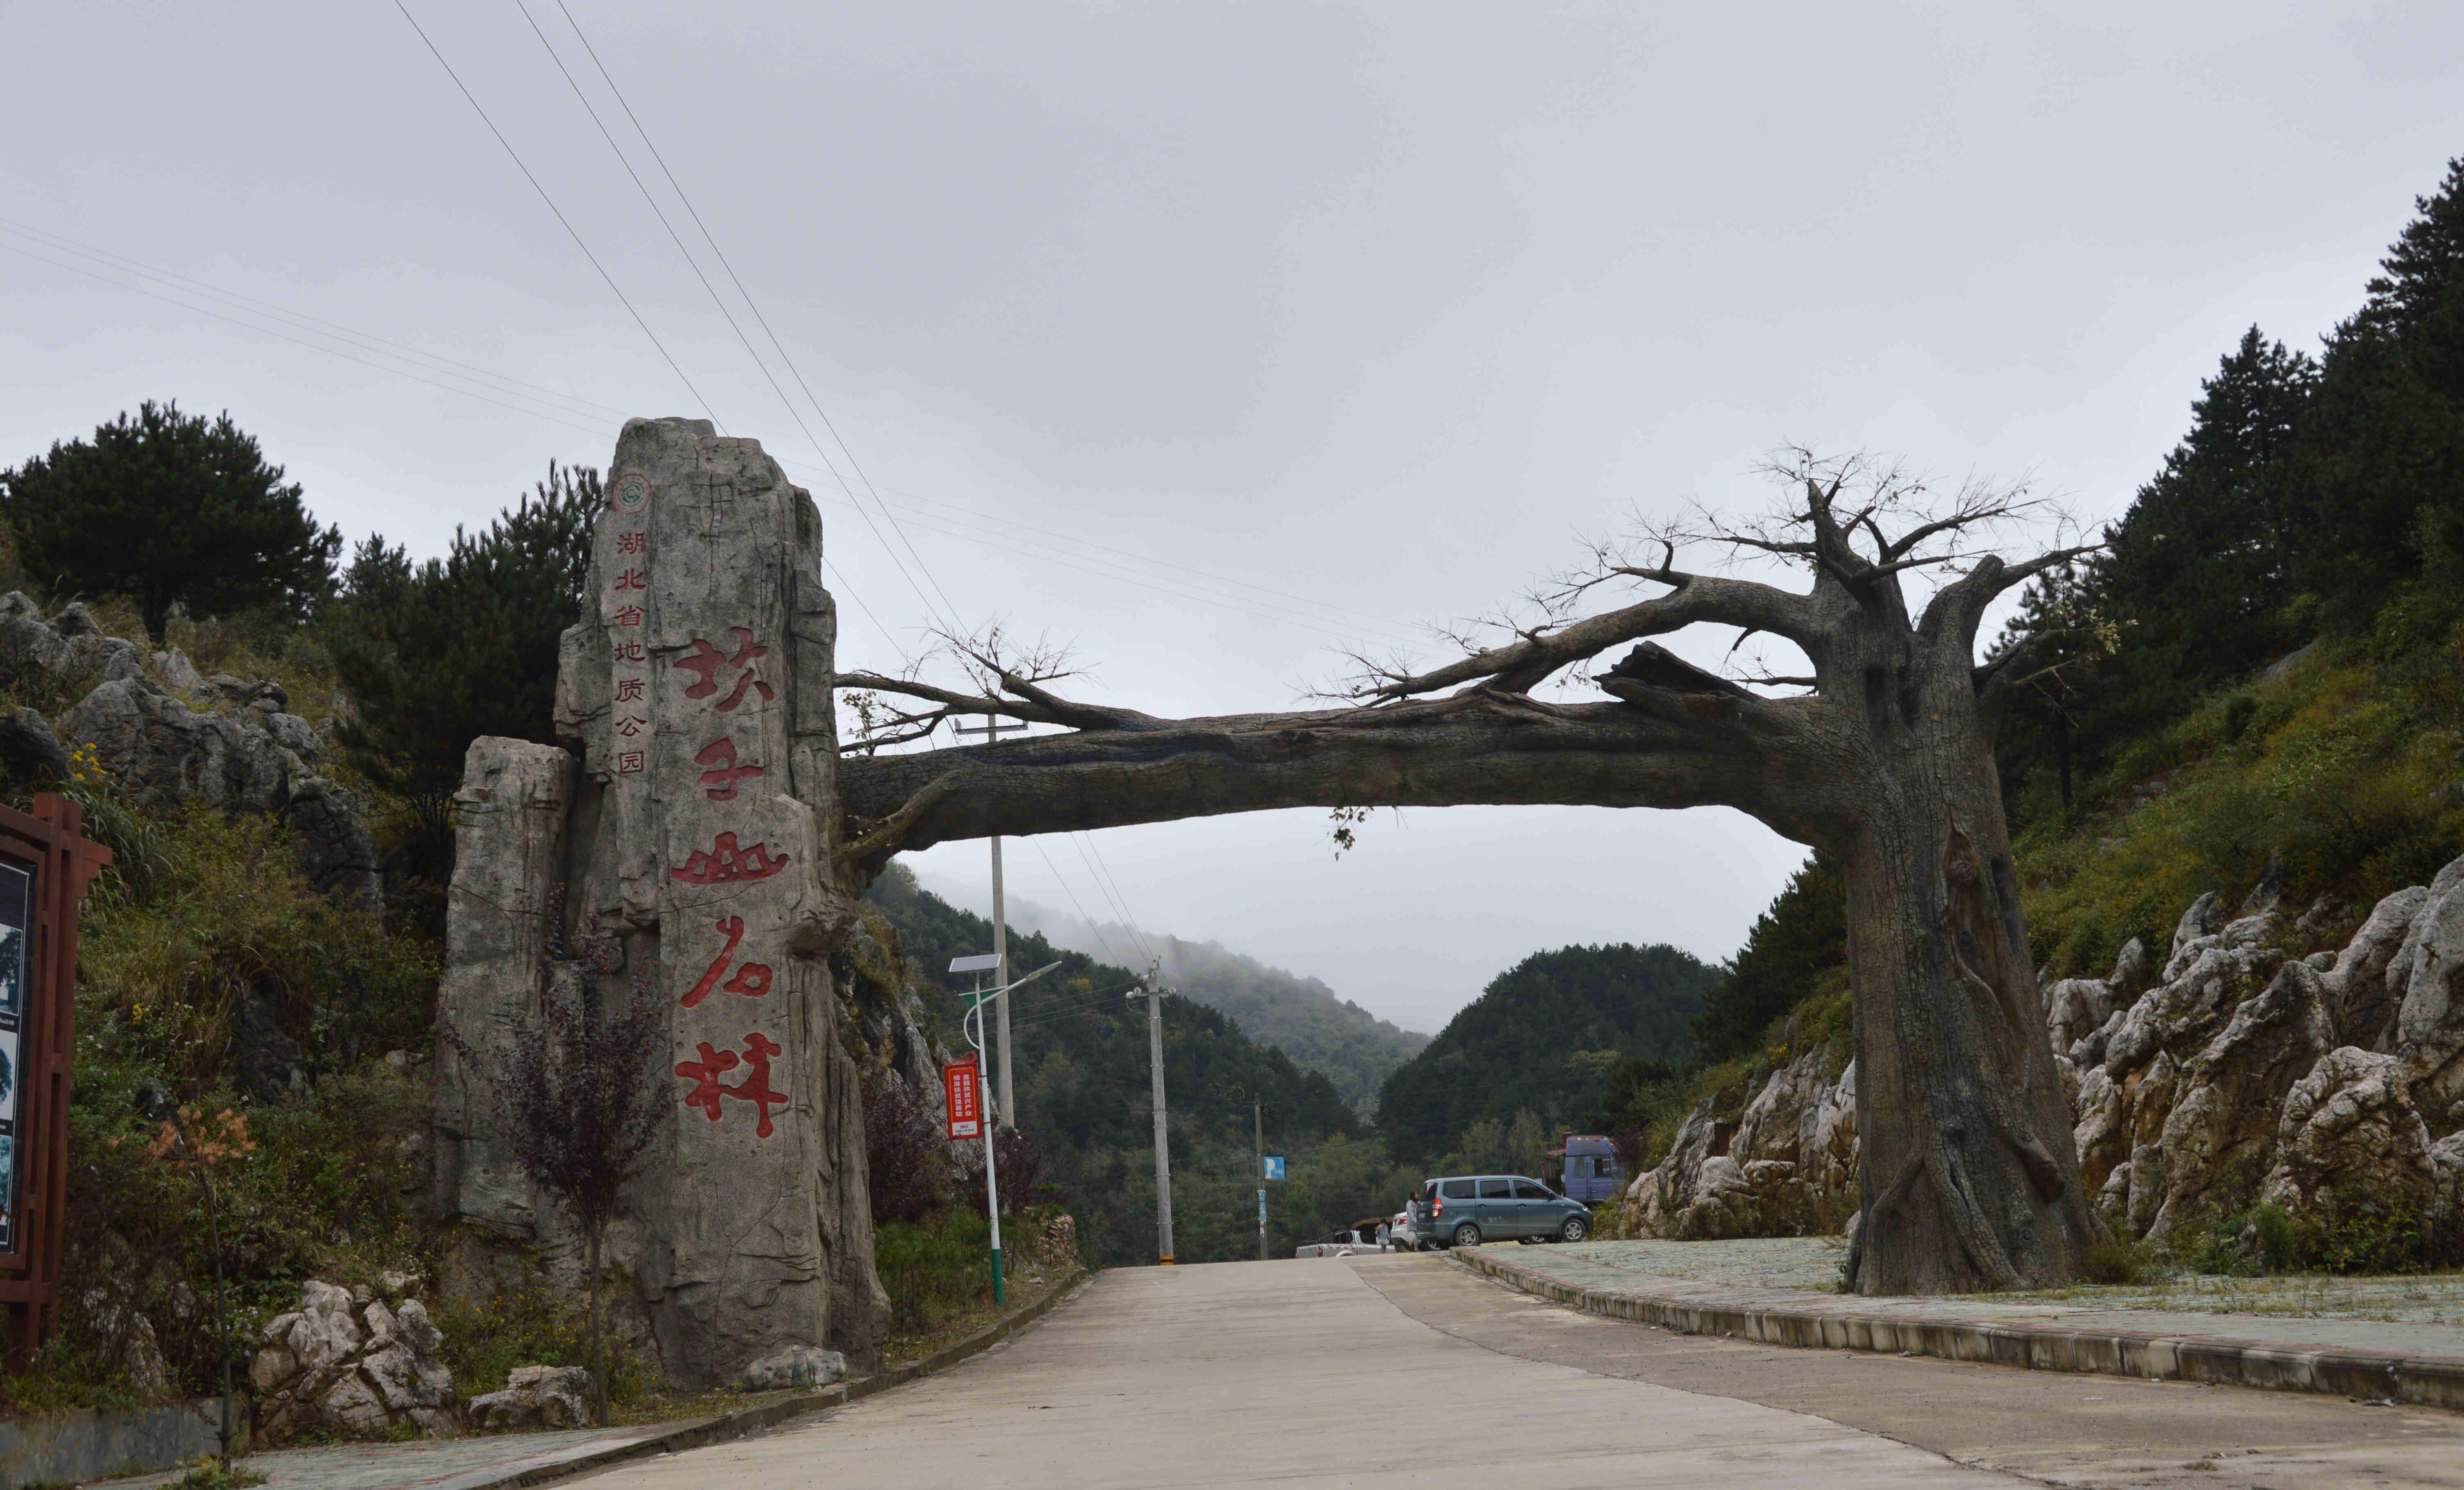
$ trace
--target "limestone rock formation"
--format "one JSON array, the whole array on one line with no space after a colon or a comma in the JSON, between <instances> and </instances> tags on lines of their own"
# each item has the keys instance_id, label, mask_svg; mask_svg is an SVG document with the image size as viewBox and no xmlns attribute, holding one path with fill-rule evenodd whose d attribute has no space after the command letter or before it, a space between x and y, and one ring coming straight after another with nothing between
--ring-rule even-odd
<instances>
[{"instance_id":1,"label":"limestone rock formation","mask_svg":"<svg viewBox=\"0 0 2464 1490\"><path fill-rule=\"evenodd\" d=\"M2344 1045L2326 1054L2285 1096L2277 1128L2273 1164L2259 1196L2296 1215L2320 1209L2343 1190L2358 1186L2394 1208L2424 1211L2436 1199L2439 1178L2432 1157L2429 1131L2415 1105L2400 1060Z\"/></svg>"},{"instance_id":2,"label":"limestone rock formation","mask_svg":"<svg viewBox=\"0 0 2464 1490\"><path fill-rule=\"evenodd\" d=\"M1679 1131L1663 1163L1635 1178L1624 1204L1639 1234L1677 1239L1802 1235L1822 1229L1856 1207L1857 1162L1854 1064L1829 1077L1830 1047L1816 1044L1768 1075L1736 1121L1719 1121L1711 1099L1700 1104Z\"/></svg>"},{"instance_id":3,"label":"limestone rock formation","mask_svg":"<svg viewBox=\"0 0 2464 1490\"><path fill-rule=\"evenodd\" d=\"M2181 1067L2178 1090L2154 1146L2163 1175L2163 1196L2144 1234L2161 1238L2186 1220L2221 1214L2249 1193L2253 1169L2262 1167L2282 1098L2335 1044L2318 971L2298 962L2283 965L2260 994L2236 1005L2226 1027Z\"/></svg>"},{"instance_id":4,"label":"limestone rock formation","mask_svg":"<svg viewBox=\"0 0 2464 1490\"><path fill-rule=\"evenodd\" d=\"M594 1426L598 1422L593 1383L588 1369L576 1367L527 1366L511 1369L506 1390L472 1398L467 1409L470 1425L475 1430L491 1432L523 1429L566 1429Z\"/></svg>"},{"instance_id":5,"label":"limestone rock formation","mask_svg":"<svg viewBox=\"0 0 2464 1490\"><path fill-rule=\"evenodd\" d=\"M303 1285L299 1307L267 1323L250 1370L260 1441L280 1442L314 1431L354 1437L377 1436L407 1427L432 1436L450 1435L457 1425L458 1400L450 1370L441 1358L442 1340L419 1300L402 1300L392 1307L364 1289L358 1292L312 1280Z\"/></svg>"},{"instance_id":6,"label":"limestone rock formation","mask_svg":"<svg viewBox=\"0 0 2464 1490\"><path fill-rule=\"evenodd\" d=\"M747 1365L738 1383L742 1391L756 1392L829 1386L847 1377L847 1359L839 1352L800 1345L785 1347Z\"/></svg>"},{"instance_id":7,"label":"limestone rock formation","mask_svg":"<svg viewBox=\"0 0 2464 1490\"><path fill-rule=\"evenodd\" d=\"M467 750L464 784L455 797L455 867L449 890L447 961L438 995L440 1022L484 1062L501 1071L511 1058L515 1022L535 1011L547 937L545 918L554 888L563 879L566 826L575 790L573 758L558 747L482 735ZM509 1240L537 1240L541 1216L523 1178L490 1138L497 1121L493 1097L451 1042L440 1041L437 1050L437 1208L444 1219L470 1223Z\"/></svg>"},{"instance_id":8,"label":"limestone rock formation","mask_svg":"<svg viewBox=\"0 0 2464 1490\"><path fill-rule=\"evenodd\" d=\"M2384 1039L2405 1063L2406 1073L2423 1108L2442 1131L2464 1125L2464 859L2445 866L2431 884L2407 938L2390 961L2388 977L2403 979L2401 1003Z\"/></svg>"},{"instance_id":9,"label":"limestone rock formation","mask_svg":"<svg viewBox=\"0 0 2464 1490\"><path fill-rule=\"evenodd\" d=\"M2383 898L2338 951L2288 961L2277 893L2257 893L2231 919L2219 896L2205 895L2184 912L2161 969L2136 941L2123 949L2110 976L2048 984L2047 1035L2070 1095L2082 1178L2107 1225L2135 1238L2172 1242L2264 1198L2302 1218L2356 1188L2409 1208L2464 1214L2464 858L2432 881ZM1853 1066L1826 1086L1803 1058L1764 1077L1737 1121L1720 1124L1707 1102L1682 1127L1661 1165L1637 1178L1624 1201L1630 1221L1642 1235L1683 1238L1786 1234L1836 1214L1859 1184ZM2343 912L2307 913L2293 934L2314 937Z\"/></svg>"},{"instance_id":10,"label":"limestone rock formation","mask_svg":"<svg viewBox=\"0 0 2464 1490\"><path fill-rule=\"evenodd\" d=\"M830 958L856 921L855 897L838 863L837 745L831 693L836 612L821 581L821 527L814 504L752 440L720 438L705 421L631 420L620 435L598 520L584 620L565 633L557 693L558 728L570 752L492 739L474 743L467 768L450 913L445 1013L477 1048L534 997L548 889L568 883L571 918L595 915L622 939L624 963L668 1002L672 1044L668 1079L676 1116L650 1150L607 1249L612 1270L630 1278L650 1342L671 1384L687 1391L735 1385L751 1364L797 1347L871 1359L888 1327L888 1300L874 1273L856 1037ZM536 1242L552 1258L570 1251L556 1219L495 1156L494 1109L459 1064L439 1054L440 1194L448 1215Z\"/></svg>"},{"instance_id":11,"label":"limestone rock formation","mask_svg":"<svg viewBox=\"0 0 2464 1490\"><path fill-rule=\"evenodd\" d=\"M131 643L105 635L84 603L70 603L46 622L33 601L22 592L12 591L0 599L0 686L25 696L74 696L99 684L138 678L143 672L146 655Z\"/></svg>"}]
</instances>

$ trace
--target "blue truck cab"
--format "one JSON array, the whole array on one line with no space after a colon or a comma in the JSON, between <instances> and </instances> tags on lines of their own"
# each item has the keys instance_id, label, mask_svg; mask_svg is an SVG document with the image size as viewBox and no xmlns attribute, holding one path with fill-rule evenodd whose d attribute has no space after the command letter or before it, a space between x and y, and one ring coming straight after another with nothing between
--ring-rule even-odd
<instances>
[{"instance_id":1,"label":"blue truck cab","mask_svg":"<svg viewBox=\"0 0 2464 1490\"><path fill-rule=\"evenodd\" d=\"M1604 1136L1569 1134L1562 1149L1550 1156L1563 1159L1563 1194L1571 1199L1593 1203L1617 1198L1626 1176L1612 1141Z\"/></svg>"}]
</instances>

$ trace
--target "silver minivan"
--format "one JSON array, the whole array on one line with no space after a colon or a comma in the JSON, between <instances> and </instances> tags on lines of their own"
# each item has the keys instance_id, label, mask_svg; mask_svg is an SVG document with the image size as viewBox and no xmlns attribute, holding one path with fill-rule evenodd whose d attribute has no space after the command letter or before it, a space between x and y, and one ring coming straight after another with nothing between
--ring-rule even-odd
<instances>
[{"instance_id":1,"label":"silver minivan","mask_svg":"<svg viewBox=\"0 0 2464 1490\"><path fill-rule=\"evenodd\" d=\"M1543 1182L1519 1175L1440 1176L1426 1180L1410 1203L1410 1230L1418 1246L1477 1246L1487 1240L1512 1239L1578 1242L1588 1238L1592 1222L1589 1207L1550 1190Z\"/></svg>"}]
</instances>

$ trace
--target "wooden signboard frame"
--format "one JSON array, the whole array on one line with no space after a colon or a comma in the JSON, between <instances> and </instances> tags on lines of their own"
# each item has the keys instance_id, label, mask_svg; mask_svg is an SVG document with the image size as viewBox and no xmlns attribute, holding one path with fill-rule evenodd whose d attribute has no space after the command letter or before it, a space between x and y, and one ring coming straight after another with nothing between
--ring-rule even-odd
<instances>
[{"instance_id":1,"label":"wooden signboard frame","mask_svg":"<svg viewBox=\"0 0 2464 1490\"><path fill-rule=\"evenodd\" d=\"M8 1370L20 1374L31 1368L34 1353L58 1327L76 975L80 908L93 880L111 861L111 851L82 837L80 806L58 794L36 794L31 814L0 804L0 866L31 873L25 908L23 979L18 995L15 1067L15 1130L11 1140L14 1195L0 1177L0 1206L11 1206L7 1250L0 1250L0 1301L8 1309Z\"/></svg>"}]
</instances>

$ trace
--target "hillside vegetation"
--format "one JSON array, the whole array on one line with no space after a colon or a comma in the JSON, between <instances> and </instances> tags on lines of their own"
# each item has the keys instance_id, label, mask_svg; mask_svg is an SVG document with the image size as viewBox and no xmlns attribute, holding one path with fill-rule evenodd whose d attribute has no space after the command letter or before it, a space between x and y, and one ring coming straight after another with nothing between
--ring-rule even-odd
<instances>
[{"instance_id":1,"label":"hillside vegetation","mask_svg":"<svg viewBox=\"0 0 2464 1490\"><path fill-rule=\"evenodd\" d=\"M1151 948L1168 983L1182 995L1234 1018L1253 1039L1281 1049L1300 1067L1326 1075L1345 1101L1365 1118L1373 1116L1378 1088L1390 1072L1428 1044L1429 1036L1403 1029L1341 997L1321 980L1276 968L1213 941L1191 942L1165 932L1150 936L1116 923L1094 923L1022 901L1010 903L1012 924L1040 932L1054 945L1119 962L1133 948Z\"/></svg>"},{"instance_id":2,"label":"hillside vegetation","mask_svg":"<svg viewBox=\"0 0 2464 1490\"><path fill-rule=\"evenodd\" d=\"M1491 981L1421 1052L1388 1078L1379 1094L1378 1122L1399 1156L1412 1161L1435 1158L1480 1120L1502 1121L1529 1111L1551 1128L1588 1112L1598 1103L1613 1068L1624 1061L1681 1062L1693 1051L1692 1023L1719 972L1673 946L1620 946L1573 947L1533 954Z\"/></svg>"}]
</instances>

